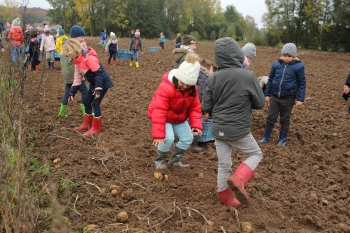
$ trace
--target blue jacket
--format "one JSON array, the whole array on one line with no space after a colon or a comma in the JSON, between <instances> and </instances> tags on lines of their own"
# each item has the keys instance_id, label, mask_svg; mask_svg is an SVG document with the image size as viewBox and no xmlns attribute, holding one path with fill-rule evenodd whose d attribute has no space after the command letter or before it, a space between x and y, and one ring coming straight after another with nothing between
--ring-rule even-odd
<instances>
[{"instance_id":1,"label":"blue jacket","mask_svg":"<svg viewBox=\"0 0 350 233\"><path fill-rule=\"evenodd\" d=\"M306 79L304 70L304 66L297 56L291 63L287 64L281 59L276 60L273 64L269 75L269 79L266 88L265 92L265 96L273 95L279 98L284 99L297 99L297 101L304 101L306 88Z\"/></svg>"},{"instance_id":2,"label":"blue jacket","mask_svg":"<svg viewBox=\"0 0 350 233\"><path fill-rule=\"evenodd\" d=\"M106 40L107 38L106 33L105 32L101 32L100 37L101 40Z\"/></svg>"}]
</instances>

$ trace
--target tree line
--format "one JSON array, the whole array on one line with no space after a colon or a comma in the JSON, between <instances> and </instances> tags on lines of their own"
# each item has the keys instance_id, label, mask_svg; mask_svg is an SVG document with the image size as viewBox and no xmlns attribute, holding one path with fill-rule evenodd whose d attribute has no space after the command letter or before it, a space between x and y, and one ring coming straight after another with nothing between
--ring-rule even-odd
<instances>
[{"instance_id":1,"label":"tree line","mask_svg":"<svg viewBox=\"0 0 350 233\"><path fill-rule=\"evenodd\" d=\"M159 37L159 32L164 32L167 38L171 39L175 38L177 33L194 35L198 40L214 41L219 38L227 36L240 40L245 40L260 45L274 46L291 42L302 48L327 51L350 52L350 0L264 0L268 10L263 17L264 28L259 30L253 16L244 16L238 12L235 6L229 5L223 9L220 0L98 0L47 0L51 6L47 13L52 24L61 24L65 30L76 24L83 27L89 36L98 36L103 28L115 32L118 37L124 37L129 36L131 30L138 28L142 33L142 37L150 39ZM8 14L16 14L13 4L8 4L15 0L6 0L8 7L0 6ZM24 10L19 7L17 14ZM4 14L0 12L0 17Z\"/></svg>"}]
</instances>

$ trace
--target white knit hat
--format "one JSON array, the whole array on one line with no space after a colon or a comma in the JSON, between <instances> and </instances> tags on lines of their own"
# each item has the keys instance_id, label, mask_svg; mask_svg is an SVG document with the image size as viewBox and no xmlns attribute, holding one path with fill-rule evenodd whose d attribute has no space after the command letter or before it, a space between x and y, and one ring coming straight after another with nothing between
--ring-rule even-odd
<instances>
[{"instance_id":1,"label":"white knit hat","mask_svg":"<svg viewBox=\"0 0 350 233\"><path fill-rule=\"evenodd\" d=\"M181 63L175 74L175 77L183 83L191 86L196 85L200 69L199 57L195 54L189 53L186 56L185 61Z\"/></svg>"},{"instance_id":2,"label":"white knit hat","mask_svg":"<svg viewBox=\"0 0 350 233\"><path fill-rule=\"evenodd\" d=\"M115 37L116 36L115 33L111 32L110 35L110 37Z\"/></svg>"},{"instance_id":3,"label":"white knit hat","mask_svg":"<svg viewBox=\"0 0 350 233\"><path fill-rule=\"evenodd\" d=\"M20 26L20 18L17 18L12 21L12 26L11 24L12 27L16 26Z\"/></svg>"}]
</instances>

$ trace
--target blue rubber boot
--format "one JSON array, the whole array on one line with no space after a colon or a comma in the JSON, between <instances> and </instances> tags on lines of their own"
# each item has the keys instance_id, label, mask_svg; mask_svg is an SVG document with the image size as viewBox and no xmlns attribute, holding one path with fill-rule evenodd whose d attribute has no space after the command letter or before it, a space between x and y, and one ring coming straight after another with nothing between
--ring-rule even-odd
<instances>
[{"instance_id":1,"label":"blue rubber boot","mask_svg":"<svg viewBox=\"0 0 350 233\"><path fill-rule=\"evenodd\" d=\"M263 139L262 138L259 142L260 144L264 144L268 143L272 132L272 130L266 129L265 130L265 131Z\"/></svg>"},{"instance_id":2,"label":"blue rubber boot","mask_svg":"<svg viewBox=\"0 0 350 233\"><path fill-rule=\"evenodd\" d=\"M285 131L280 131L279 143L277 144L280 146L285 146L286 144L287 132Z\"/></svg>"}]
</instances>

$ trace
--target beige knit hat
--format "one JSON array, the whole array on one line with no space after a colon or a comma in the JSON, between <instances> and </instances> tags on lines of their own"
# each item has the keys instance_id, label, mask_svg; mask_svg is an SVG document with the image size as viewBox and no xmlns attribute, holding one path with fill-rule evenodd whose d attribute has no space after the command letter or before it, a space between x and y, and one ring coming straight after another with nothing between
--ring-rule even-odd
<instances>
[{"instance_id":1,"label":"beige knit hat","mask_svg":"<svg viewBox=\"0 0 350 233\"><path fill-rule=\"evenodd\" d=\"M12 21L12 26L11 24L12 27L16 26L20 26L20 18L17 18Z\"/></svg>"},{"instance_id":2,"label":"beige knit hat","mask_svg":"<svg viewBox=\"0 0 350 233\"><path fill-rule=\"evenodd\" d=\"M196 54L188 53L185 58L185 61L181 63L181 64L175 73L175 77L183 83L191 86L196 85L200 69L199 57Z\"/></svg>"}]
</instances>

